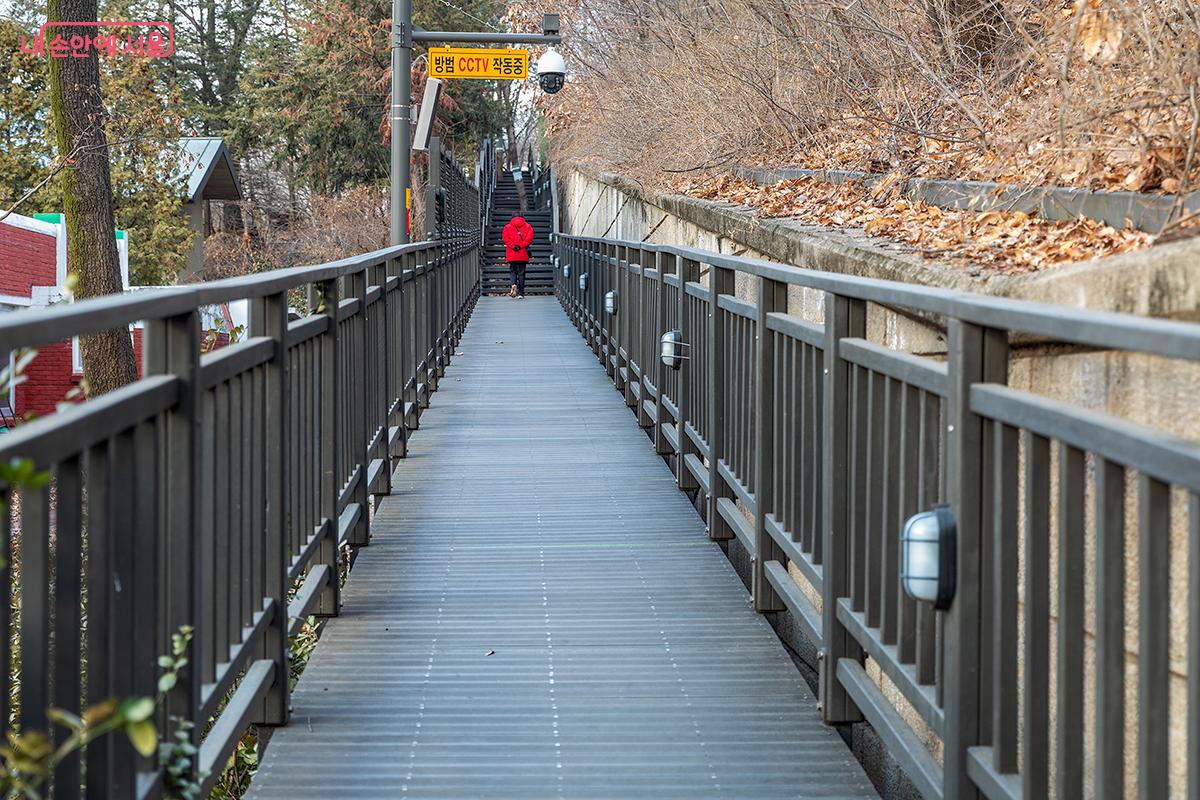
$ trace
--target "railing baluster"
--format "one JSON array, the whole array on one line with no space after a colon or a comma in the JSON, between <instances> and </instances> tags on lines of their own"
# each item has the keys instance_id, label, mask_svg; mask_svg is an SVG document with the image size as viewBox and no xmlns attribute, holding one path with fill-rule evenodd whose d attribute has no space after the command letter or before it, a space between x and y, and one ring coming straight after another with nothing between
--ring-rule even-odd
<instances>
[{"instance_id":1,"label":"railing baluster","mask_svg":"<svg viewBox=\"0 0 1200 800\"><path fill-rule=\"evenodd\" d=\"M920 510L918 498L919 449L918 440L920 401L920 391L912 385L904 384L900 388L902 394L900 414L901 424L899 442L898 507L892 515L891 523L895 525L897 546L900 532L908 518ZM910 664L915 660L916 612L917 602L909 597L898 580L893 585L893 591L898 603L898 629L897 652L901 663Z\"/></svg>"},{"instance_id":2,"label":"railing baluster","mask_svg":"<svg viewBox=\"0 0 1200 800\"><path fill-rule=\"evenodd\" d=\"M944 650L946 666L946 700L944 782L946 800L975 796L975 788L967 774L967 749L984 742L992 721L986 715L991 699L980 697L980 678L987 670L982 649L990 636L990 627L984 618L985 576L990 575L991 554L987 552L986 526L988 514L992 442L987 438L984 419L970 409L970 388L977 383L1007 383L1008 351L1007 333L951 319L948 335L949 413L947 458L948 496L957 519L957 591L945 621L948 634Z\"/></svg>"},{"instance_id":3,"label":"railing baluster","mask_svg":"<svg viewBox=\"0 0 1200 800\"><path fill-rule=\"evenodd\" d=\"M81 628L86 624L82 612L82 582L83 480L81 458L75 456L59 464L56 474L55 577L54 600L55 639L53 697L53 706L76 715L80 713L81 675ZM81 775L80 752L76 750L67 754L54 771L55 799L62 800L79 797ZM70 731L60 727L55 729L54 743L60 747ZM11 512L6 503L1 511L6 515ZM154 630L152 618L148 626Z\"/></svg>"},{"instance_id":4,"label":"railing baluster","mask_svg":"<svg viewBox=\"0 0 1200 800\"><path fill-rule=\"evenodd\" d=\"M682 491L697 491L698 481L687 466L688 456L697 457L699 453L687 430L689 423L700 431L700 426L697 422L697 410L706 400L695 392L695 372L698 368L698 359L706 357L697 340L700 332L694 324L693 303L687 291L687 284L699 281L700 268L698 263L677 254L674 258L676 273L679 277L678 316L680 322L681 340L684 344L679 375L679 417L677 421L676 432L680 450L676 465L676 476L678 488Z\"/></svg>"},{"instance_id":5,"label":"railing baluster","mask_svg":"<svg viewBox=\"0 0 1200 800\"><path fill-rule=\"evenodd\" d=\"M785 284L760 277L758 284L757 317L755 322L756 343L752 373L755 377L754 395L755 433L753 446L756 510L754 529L757 557L754 562L753 592L756 610L774 611L782 609L782 602L766 580L765 565L767 561L779 561L786 568L787 556L766 530L766 516L775 511L774 482L778 447L783 450L797 447L801 443L778 441L775 406L777 353L776 336L768 328L768 314L787 311L787 288Z\"/></svg>"},{"instance_id":6,"label":"railing baluster","mask_svg":"<svg viewBox=\"0 0 1200 800\"><path fill-rule=\"evenodd\" d=\"M139 555L136 550L134 497L135 489L132 481L122 480L113 484L111 497L112 547L111 643L112 695L119 698L136 697L137 688L133 681L135 668L133 640L137 634L134 625L136 611L135 570ZM113 746L112 767L109 790L115 797L130 797L136 789L136 754L127 739L118 737ZM112 463L115 468L127 469L134 463L133 431L125 430L112 439Z\"/></svg>"},{"instance_id":7,"label":"railing baluster","mask_svg":"<svg viewBox=\"0 0 1200 800\"><path fill-rule=\"evenodd\" d=\"M871 369L866 371L868 405L867 410L867 454L865 480L861 490L865 500L865 558L866 576L865 619L868 626L874 628L879 627L882 615L883 585L882 562L884 554L883 510L882 506L885 493L883 464L886 454L885 428L887 421L884 386L887 378Z\"/></svg>"},{"instance_id":8,"label":"railing baluster","mask_svg":"<svg viewBox=\"0 0 1200 800\"><path fill-rule=\"evenodd\" d=\"M1057 727L1055 734L1058 797L1064 800L1078 800L1083 797L1084 777L1084 589L1085 461L1083 451L1060 444L1058 450L1057 546L1058 584L1056 675Z\"/></svg>"},{"instance_id":9,"label":"railing baluster","mask_svg":"<svg viewBox=\"0 0 1200 800\"><path fill-rule=\"evenodd\" d=\"M21 579L20 634L20 725L22 730L43 730L47 727L45 713L49 702L49 659L50 583L49 542L50 538L48 488L42 487L25 487L21 493L22 525L20 544Z\"/></svg>"},{"instance_id":10,"label":"railing baluster","mask_svg":"<svg viewBox=\"0 0 1200 800\"><path fill-rule=\"evenodd\" d=\"M318 563L330 568L330 580L322 592L316 608L317 613L323 616L336 616L340 609L340 567L338 541L339 531L339 497L341 488L338 478L337 455L341 446L338 422L342 416L340 405L341 395L338 389L341 371L339 365L340 350L338 314L340 299L337 279L322 282L323 313L328 320L328 326L318 339L319 359L317 428L319 439L320 500L319 509L325 531L318 553Z\"/></svg>"},{"instance_id":11,"label":"railing baluster","mask_svg":"<svg viewBox=\"0 0 1200 800\"><path fill-rule=\"evenodd\" d=\"M89 448L86 459L87 481L87 595L88 601L86 705L92 706L105 700L113 695L111 661L113 645L111 640L112 612L112 567L113 549L111 508L113 480L110 441ZM102 737L89 744L86 753L86 796L103 797L109 793L114 737ZM193 705L181 707L188 719L193 718L199 707L199 686L201 682L197 674L198 665L181 673L181 678L191 676L189 690L171 695L171 701L187 701L194 695L198 701ZM174 536L169 544L181 544L181 536ZM168 707L180 707L182 703L171 702ZM180 506L174 505L175 512L181 511ZM172 586L174 592L180 587Z\"/></svg>"},{"instance_id":12,"label":"railing baluster","mask_svg":"<svg viewBox=\"0 0 1200 800\"><path fill-rule=\"evenodd\" d=\"M992 703L995 713L991 740L995 755L993 766L999 773L1013 773L1017 771L1018 759L1019 706L1012 701L1017 695L1019 661L1017 648L1019 616L1018 594L1019 584L1018 570L1020 533L1018 519L1019 473L1018 430L1010 426L996 423L993 428L996 463L994 472L993 526L992 530L994 557L993 600L996 622L993 626L992 654L994 681L994 694Z\"/></svg>"},{"instance_id":13,"label":"railing baluster","mask_svg":"<svg viewBox=\"0 0 1200 800\"><path fill-rule=\"evenodd\" d=\"M919 465L917 493L919 508L928 509L939 499L939 453L940 403L935 396L922 391L919 430ZM916 613L916 677L920 685L934 684L938 676L937 665L938 651L936 614L927 603L918 603Z\"/></svg>"},{"instance_id":14,"label":"railing baluster","mask_svg":"<svg viewBox=\"0 0 1200 800\"><path fill-rule=\"evenodd\" d=\"M858 430L864 409L858 408L851 412L851 366L840 353L841 339L865 336L866 303L826 292L825 313L823 433L822 502L824 568L822 628L825 640L819 672L821 683L819 695L826 723L845 723L858 721L861 716L836 676L838 662L844 658L861 661L862 655L859 645L836 617L839 599L850 595L850 492L854 477L850 469L850 440L848 435L852 425Z\"/></svg>"},{"instance_id":15,"label":"railing baluster","mask_svg":"<svg viewBox=\"0 0 1200 800\"><path fill-rule=\"evenodd\" d=\"M1188 593L1187 666L1190 677L1187 684L1187 716L1186 741L1192 742L1192 749L1188 756L1186 796L1200 798L1200 755L1196 755L1196 747L1200 740L1200 678L1200 622L1200 495L1192 491L1188 499Z\"/></svg>"},{"instance_id":16,"label":"railing baluster","mask_svg":"<svg viewBox=\"0 0 1200 800\"><path fill-rule=\"evenodd\" d=\"M287 473L291 443L287 441L290 402L287 396L287 350L288 308L286 292L262 297L251 304L250 330L252 336L268 336L275 341L274 353L264 369L264 451L267 455L264 489L265 507L263 536L264 612L270 606L273 611L272 619L262 640L261 658L274 662L273 682L256 709L254 716L255 725L286 725L290 714L288 648L288 623L287 536L284 510L288 507L289 477Z\"/></svg>"},{"instance_id":17,"label":"railing baluster","mask_svg":"<svg viewBox=\"0 0 1200 800\"><path fill-rule=\"evenodd\" d=\"M665 281L666 265L675 261L659 250L654 250L654 256L656 289L654 310L650 330L646 332L647 363L644 369L646 374L653 375L653 380L656 387L654 434L655 452L660 455L676 455L663 430L669 415L664 403L667 397L668 369L662 362L659 346L660 338L666 329L669 311L668 285Z\"/></svg>"},{"instance_id":18,"label":"railing baluster","mask_svg":"<svg viewBox=\"0 0 1200 800\"><path fill-rule=\"evenodd\" d=\"M200 706L200 687L204 679L203 664L209 663L211 653L200 633L200 609L197 605L197 589L208 587L209 571L200 542L202 515L199 486L211 486L211 477L200 472L202 445L200 438L204 392L200 384L200 318L196 310L175 317L149 321L145 328L145 374L172 374L180 380L179 402L164 415L162 475L161 479L164 541L164 604L158 629L165 638L186 624L198 629L188 651L187 663L167 698L167 716L195 722ZM200 724L188 732L193 746L199 745ZM89 468L89 500L97 490ZM95 516L89 515L89 538Z\"/></svg>"},{"instance_id":19,"label":"railing baluster","mask_svg":"<svg viewBox=\"0 0 1200 800\"><path fill-rule=\"evenodd\" d=\"M900 450L896 445L901 438L901 395L903 388L897 380L886 378L884 390L884 439L886 451L882 466L884 477L881 494L882 515L880 519L882 580L881 594L882 610L880 637L884 644L895 644L897 640L899 601L899 543L900 523L898 509L900 477Z\"/></svg>"},{"instance_id":20,"label":"railing baluster","mask_svg":"<svg viewBox=\"0 0 1200 800\"><path fill-rule=\"evenodd\" d=\"M1024 669L1023 740L1024 744L1023 793L1025 797L1047 797L1049 784L1049 644L1050 466L1050 443L1046 438L1026 432L1024 436L1025 482L1025 508Z\"/></svg>"},{"instance_id":21,"label":"railing baluster","mask_svg":"<svg viewBox=\"0 0 1200 800\"><path fill-rule=\"evenodd\" d=\"M131 621L132 639L127 647L131 660L131 693L125 696L154 697L157 691L158 656L167 651L168 639L158 626L161 591L159 544L160 521L159 506L161 472L158 463L160 414L138 423L130 435L133 480L131 486L133 509L133 524L130 529L131 549L134 555L128 588L132 600L133 610ZM153 773L158 767L157 752L147 757L138 756L134 763L139 772ZM56 659L63 657L56 651Z\"/></svg>"},{"instance_id":22,"label":"railing baluster","mask_svg":"<svg viewBox=\"0 0 1200 800\"><path fill-rule=\"evenodd\" d=\"M1170 646L1170 516L1170 485L1142 474L1138 481L1139 544L1138 549L1139 581L1138 660L1138 796L1143 800L1167 797L1169 792Z\"/></svg>"},{"instance_id":23,"label":"railing baluster","mask_svg":"<svg viewBox=\"0 0 1200 800\"><path fill-rule=\"evenodd\" d=\"M730 379L727 361L732 327L727 322L727 314L719 305L720 295L734 293L734 270L709 265L709 282L710 296L708 312L709 336L708 365L709 372L707 389L709 409L709 480L710 492L707 505L707 520L710 539L725 540L733 537L733 531L718 512L718 501L723 498L732 497L732 491L721 474L719 466L726 456L728 427L726 398Z\"/></svg>"}]
</instances>

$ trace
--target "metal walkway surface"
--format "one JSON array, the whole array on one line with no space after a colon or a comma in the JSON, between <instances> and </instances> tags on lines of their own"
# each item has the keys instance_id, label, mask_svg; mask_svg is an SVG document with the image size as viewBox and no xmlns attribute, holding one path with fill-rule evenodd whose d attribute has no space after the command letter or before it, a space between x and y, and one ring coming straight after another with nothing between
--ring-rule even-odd
<instances>
[{"instance_id":1,"label":"metal walkway surface","mask_svg":"<svg viewBox=\"0 0 1200 800\"><path fill-rule=\"evenodd\" d=\"M343 615L330 622L293 695L293 723L275 732L249 794L256 798L697 798L874 797L870 783L837 733L821 724L814 698L766 621L753 612L747 592L718 546L709 542L701 521L554 299L482 299L453 361L373 523L372 543L361 551L343 595Z\"/></svg>"}]
</instances>

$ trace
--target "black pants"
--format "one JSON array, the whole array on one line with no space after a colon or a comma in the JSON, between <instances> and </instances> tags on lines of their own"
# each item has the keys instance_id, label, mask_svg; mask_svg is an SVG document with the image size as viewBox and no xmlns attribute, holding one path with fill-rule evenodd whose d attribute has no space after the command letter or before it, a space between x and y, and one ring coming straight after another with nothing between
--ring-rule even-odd
<instances>
[{"instance_id":1,"label":"black pants","mask_svg":"<svg viewBox=\"0 0 1200 800\"><path fill-rule=\"evenodd\" d=\"M512 261L508 262L513 284L517 286L517 294L523 296L525 293L525 288L526 270L527 262L521 261Z\"/></svg>"}]
</instances>

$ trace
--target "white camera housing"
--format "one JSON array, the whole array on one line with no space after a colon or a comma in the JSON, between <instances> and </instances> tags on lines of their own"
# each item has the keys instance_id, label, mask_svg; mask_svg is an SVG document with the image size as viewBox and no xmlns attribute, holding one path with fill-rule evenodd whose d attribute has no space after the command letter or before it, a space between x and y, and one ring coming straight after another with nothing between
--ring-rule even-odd
<instances>
[{"instance_id":1,"label":"white camera housing","mask_svg":"<svg viewBox=\"0 0 1200 800\"><path fill-rule=\"evenodd\" d=\"M548 49L539 59L536 66L538 80L542 89L549 94L554 94L561 90L565 82L565 74L566 70L564 58L553 49Z\"/></svg>"}]
</instances>

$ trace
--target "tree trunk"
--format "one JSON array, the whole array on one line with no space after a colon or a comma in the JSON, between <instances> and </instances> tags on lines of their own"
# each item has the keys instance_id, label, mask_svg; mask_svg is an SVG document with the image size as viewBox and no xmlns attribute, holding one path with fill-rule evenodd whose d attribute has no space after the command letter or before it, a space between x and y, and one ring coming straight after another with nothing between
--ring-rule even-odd
<instances>
[{"instance_id":1,"label":"tree trunk","mask_svg":"<svg viewBox=\"0 0 1200 800\"><path fill-rule=\"evenodd\" d=\"M69 161L60 174L68 243L68 266L76 279L75 298L82 299L124 291L116 243L108 148L103 126L105 114L100 89L98 56L94 49L89 49L85 58L49 58L49 78L52 117L60 156ZM85 379L91 396L103 394L137 380L135 357L129 330L119 329L81 338L81 350ZM97 0L49 0L48 17L50 21L93 22L98 19ZM69 28L71 34L94 38L97 32L94 26Z\"/></svg>"}]
</instances>

